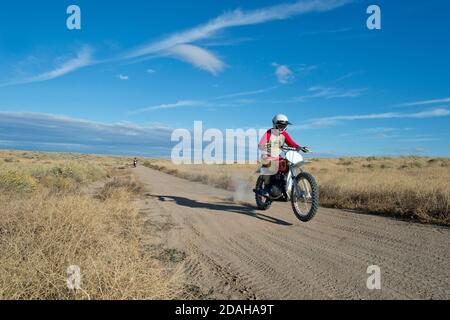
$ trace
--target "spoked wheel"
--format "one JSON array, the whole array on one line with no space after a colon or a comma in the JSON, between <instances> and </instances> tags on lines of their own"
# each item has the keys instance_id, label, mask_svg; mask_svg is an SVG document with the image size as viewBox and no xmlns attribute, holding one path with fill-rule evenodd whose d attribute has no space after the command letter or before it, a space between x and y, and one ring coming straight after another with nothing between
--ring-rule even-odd
<instances>
[{"instance_id":1,"label":"spoked wheel","mask_svg":"<svg viewBox=\"0 0 450 320\"><path fill-rule=\"evenodd\" d=\"M255 198L258 210L268 210L270 207L272 203L272 199L271 201L269 198L259 195L258 192L255 192ZM257 181L256 188L256 190L263 190L266 186L264 182L264 177L262 176L260 176Z\"/></svg>"},{"instance_id":2,"label":"spoked wheel","mask_svg":"<svg viewBox=\"0 0 450 320\"><path fill-rule=\"evenodd\" d=\"M319 193L317 184L314 178L311 174L305 172L301 172L295 179L294 183L296 183L298 188L292 188L291 201L293 210L297 218L303 222L307 222L311 220L315 215L318 209L319 205Z\"/></svg>"}]
</instances>

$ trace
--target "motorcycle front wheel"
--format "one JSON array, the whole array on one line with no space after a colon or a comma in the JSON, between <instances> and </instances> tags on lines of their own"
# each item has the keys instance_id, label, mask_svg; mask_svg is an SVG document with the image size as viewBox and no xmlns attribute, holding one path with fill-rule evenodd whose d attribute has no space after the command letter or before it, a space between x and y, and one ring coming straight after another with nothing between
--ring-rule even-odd
<instances>
[{"instance_id":1,"label":"motorcycle front wheel","mask_svg":"<svg viewBox=\"0 0 450 320\"><path fill-rule=\"evenodd\" d=\"M302 172L295 178L294 183L296 183L298 187L296 192L296 188L292 188L291 201L293 211L297 218L303 222L308 222L314 217L317 212L319 205L319 192L317 184L314 178L310 173Z\"/></svg>"}]
</instances>

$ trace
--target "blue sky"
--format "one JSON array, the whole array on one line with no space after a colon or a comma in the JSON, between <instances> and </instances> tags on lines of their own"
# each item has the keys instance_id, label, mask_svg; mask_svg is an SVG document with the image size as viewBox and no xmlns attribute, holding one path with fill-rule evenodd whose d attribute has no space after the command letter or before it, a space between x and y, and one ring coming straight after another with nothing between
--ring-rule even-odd
<instances>
[{"instance_id":1,"label":"blue sky","mask_svg":"<svg viewBox=\"0 0 450 320\"><path fill-rule=\"evenodd\" d=\"M154 155L168 155L171 147L170 134L173 128L192 128L194 120L202 120L206 128L270 128L272 117L278 113L286 113L295 125L289 129L296 142L309 146L320 155L409 155L450 156L450 40L449 2L444 0L418 1L384 1L318 0L278 2L265 0L240 2L232 0L221 1L143 1L28 1L3 1L0 17L0 148ZM66 28L66 8L74 3L81 8L82 29L70 31ZM382 30L368 30L366 9L372 3L381 7Z\"/></svg>"}]
</instances>

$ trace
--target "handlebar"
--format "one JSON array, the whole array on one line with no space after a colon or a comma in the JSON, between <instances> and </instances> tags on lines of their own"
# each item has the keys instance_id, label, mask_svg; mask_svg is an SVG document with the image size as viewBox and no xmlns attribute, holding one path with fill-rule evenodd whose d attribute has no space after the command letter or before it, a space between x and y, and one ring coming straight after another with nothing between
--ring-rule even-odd
<instances>
[{"instance_id":1,"label":"handlebar","mask_svg":"<svg viewBox=\"0 0 450 320\"><path fill-rule=\"evenodd\" d=\"M281 149L285 151L298 151L298 149L296 148L284 146L282 146Z\"/></svg>"},{"instance_id":2,"label":"handlebar","mask_svg":"<svg viewBox=\"0 0 450 320\"><path fill-rule=\"evenodd\" d=\"M282 146L281 149L281 150L286 151L301 151L305 153L307 153L311 152L308 147L303 147L299 149L291 147L286 146Z\"/></svg>"}]
</instances>

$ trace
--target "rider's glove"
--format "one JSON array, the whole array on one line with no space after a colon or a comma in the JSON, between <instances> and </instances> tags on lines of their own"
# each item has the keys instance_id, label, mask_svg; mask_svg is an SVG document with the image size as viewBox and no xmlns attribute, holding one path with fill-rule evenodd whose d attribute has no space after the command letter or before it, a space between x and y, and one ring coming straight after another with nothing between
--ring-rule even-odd
<instances>
[{"instance_id":1,"label":"rider's glove","mask_svg":"<svg viewBox=\"0 0 450 320\"><path fill-rule=\"evenodd\" d=\"M309 153L310 151L308 147L300 147L299 150L305 153Z\"/></svg>"}]
</instances>

